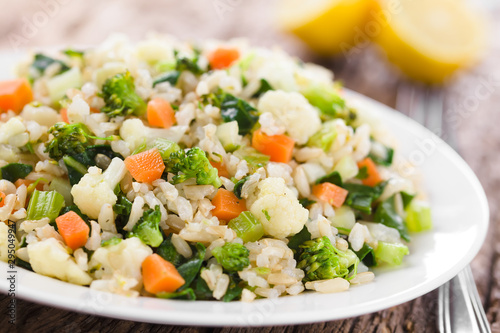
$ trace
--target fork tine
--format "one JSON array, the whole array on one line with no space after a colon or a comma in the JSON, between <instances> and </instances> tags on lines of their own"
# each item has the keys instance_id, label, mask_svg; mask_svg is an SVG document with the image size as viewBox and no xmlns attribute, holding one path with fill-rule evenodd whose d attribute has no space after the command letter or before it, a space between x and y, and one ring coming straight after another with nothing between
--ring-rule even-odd
<instances>
[{"instance_id":1,"label":"fork tine","mask_svg":"<svg viewBox=\"0 0 500 333\"><path fill-rule=\"evenodd\" d=\"M478 293L477 288L473 287L475 282L470 266L467 266L463 271L467 278L469 283L470 288L468 288L470 300L471 298L473 308L475 313L478 320L478 324L481 332L487 332L491 333L491 329L488 322L487 323L487 318L483 308L481 300Z\"/></svg>"}]
</instances>

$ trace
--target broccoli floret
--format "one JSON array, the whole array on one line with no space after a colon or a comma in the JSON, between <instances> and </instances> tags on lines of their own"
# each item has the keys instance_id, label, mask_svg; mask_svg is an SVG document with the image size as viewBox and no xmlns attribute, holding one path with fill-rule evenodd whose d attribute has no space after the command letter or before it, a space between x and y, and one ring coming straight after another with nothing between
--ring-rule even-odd
<instances>
[{"instance_id":1,"label":"broccoli floret","mask_svg":"<svg viewBox=\"0 0 500 333\"><path fill-rule=\"evenodd\" d=\"M198 147L190 148L187 152L184 150L179 150L170 154L169 158L166 162L166 171L177 174L172 178L175 184L183 182L188 179L195 178L198 185L212 185L217 188L218 188L223 184L218 176L218 171L210 163L204 151Z\"/></svg>"},{"instance_id":2,"label":"broccoli floret","mask_svg":"<svg viewBox=\"0 0 500 333\"><path fill-rule=\"evenodd\" d=\"M160 207L157 205L154 210L150 209L144 212L141 218L133 228L131 232L128 235L128 237L137 237L144 243L153 247L159 247L163 240L162 234L159 228L159 224L161 219Z\"/></svg>"},{"instance_id":3,"label":"broccoli floret","mask_svg":"<svg viewBox=\"0 0 500 333\"><path fill-rule=\"evenodd\" d=\"M96 139L96 137L92 136L88 128L83 123L67 124L63 122L58 122L47 131L55 137L50 142L46 143L46 147L45 152L48 152L51 158L57 160L61 159L65 155L73 156L84 152L86 147L91 144L90 139Z\"/></svg>"},{"instance_id":4,"label":"broccoli floret","mask_svg":"<svg viewBox=\"0 0 500 333\"><path fill-rule=\"evenodd\" d=\"M129 72L117 74L106 80L102 88L102 92L101 96L104 100L106 105L100 111L105 113L110 117L133 115L140 116L144 114L146 110L146 103L135 91L134 79Z\"/></svg>"},{"instance_id":5,"label":"broccoli floret","mask_svg":"<svg viewBox=\"0 0 500 333\"><path fill-rule=\"evenodd\" d=\"M356 271L359 260L352 250L342 251L333 246L326 236L312 240L308 240L299 246L299 257L297 267L304 270L305 274L303 281L311 281L328 279L332 279L338 277L350 279L355 276ZM352 276L347 277L351 271L354 272ZM353 265L353 270L349 269Z\"/></svg>"},{"instance_id":6,"label":"broccoli floret","mask_svg":"<svg viewBox=\"0 0 500 333\"><path fill-rule=\"evenodd\" d=\"M225 243L223 247L218 247L212 250L212 254L227 272L237 272L242 270L246 267L250 265L249 256L249 251L244 245L237 243Z\"/></svg>"}]
</instances>

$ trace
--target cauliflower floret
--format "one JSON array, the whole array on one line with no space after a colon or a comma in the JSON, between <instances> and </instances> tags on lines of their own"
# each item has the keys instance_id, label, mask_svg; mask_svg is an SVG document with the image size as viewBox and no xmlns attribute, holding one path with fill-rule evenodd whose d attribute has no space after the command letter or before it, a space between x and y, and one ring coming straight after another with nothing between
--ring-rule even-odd
<instances>
[{"instance_id":1,"label":"cauliflower floret","mask_svg":"<svg viewBox=\"0 0 500 333\"><path fill-rule=\"evenodd\" d=\"M151 248L146 245L137 237L132 237L121 241L117 244L98 248L94 253L89 263L90 270L95 269L94 275L96 279L113 280L118 276L129 279L135 279L138 283L132 288L138 290L142 287L142 282L141 265L145 258L152 253Z\"/></svg>"},{"instance_id":2,"label":"cauliflower floret","mask_svg":"<svg viewBox=\"0 0 500 333\"><path fill-rule=\"evenodd\" d=\"M93 219L97 219L99 215L102 205L107 204L113 205L117 202L117 197L114 193L114 190L117 184L122 180L126 173L125 163L119 158L114 158L104 173L97 167L90 167L89 172L83 176L79 183L73 186L71 193L74 199L74 202L83 213Z\"/></svg>"},{"instance_id":3,"label":"cauliflower floret","mask_svg":"<svg viewBox=\"0 0 500 333\"><path fill-rule=\"evenodd\" d=\"M80 285L88 285L91 283L92 279L87 273L78 267L73 257L70 256L67 250L62 243L54 238L49 238L42 241L32 243L27 246L30 263L35 272L44 275L57 278L61 280Z\"/></svg>"},{"instance_id":4,"label":"cauliflower floret","mask_svg":"<svg viewBox=\"0 0 500 333\"><path fill-rule=\"evenodd\" d=\"M8 257L8 245L10 244L8 236L9 236L9 227L4 223L0 222L0 260L3 261L7 262L9 258ZM14 248L15 251L18 247L18 242L16 238L14 236L13 240Z\"/></svg>"},{"instance_id":5,"label":"cauliflower floret","mask_svg":"<svg viewBox=\"0 0 500 333\"><path fill-rule=\"evenodd\" d=\"M140 119L126 119L123 123L120 129L120 136L127 144L130 151L133 151L141 145L145 143L149 144L159 137L167 139L178 143L189 127L187 126L173 126L168 129L158 129L145 126Z\"/></svg>"},{"instance_id":6,"label":"cauliflower floret","mask_svg":"<svg viewBox=\"0 0 500 333\"><path fill-rule=\"evenodd\" d=\"M10 119L5 123L1 125L0 126L0 144L3 144L8 143L9 139L17 135L24 133L26 130L26 128L22 121L20 117L14 117Z\"/></svg>"},{"instance_id":7,"label":"cauliflower floret","mask_svg":"<svg viewBox=\"0 0 500 333\"><path fill-rule=\"evenodd\" d=\"M262 223L266 234L279 239L293 235L301 231L308 219L309 212L300 204L292 191L285 185L285 181L281 178L275 177L270 177L260 182L258 186L259 192L257 200L252 205L250 209L251 213Z\"/></svg>"},{"instance_id":8,"label":"cauliflower floret","mask_svg":"<svg viewBox=\"0 0 500 333\"><path fill-rule=\"evenodd\" d=\"M278 122L283 124L289 136L295 140L299 144L305 144L313 134L320 130L321 126L321 121L319 117L318 112L314 107L310 105L306 98L299 93L295 92L288 92L277 90L267 92L263 95L258 104L258 110L262 113L269 112L277 118Z\"/></svg>"}]
</instances>

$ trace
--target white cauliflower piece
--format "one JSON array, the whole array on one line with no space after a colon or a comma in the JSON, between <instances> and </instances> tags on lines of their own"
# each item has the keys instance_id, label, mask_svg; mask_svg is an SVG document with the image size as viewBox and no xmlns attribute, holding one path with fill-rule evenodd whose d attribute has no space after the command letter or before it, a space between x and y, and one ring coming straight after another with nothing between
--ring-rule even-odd
<instances>
[{"instance_id":1,"label":"white cauliflower piece","mask_svg":"<svg viewBox=\"0 0 500 333\"><path fill-rule=\"evenodd\" d=\"M8 253L9 237L8 239L9 233L9 227L4 223L0 222L0 260L6 262L8 261ZM18 247L18 242L16 238L15 237L13 238L14 242L13 243L15 247L13 250L16 250Z\"/></svg>"},{"instance_id":2,"label":"white cauliflower piece","mask_svg":"<svg viewBox=\"0 0 500 333\"><path fill-rule=\"evenodd\" d=\"M159 129L147 127L140 119L134 118L136 119L128 119L124 121L120 129L120 136L127 144L130 151L133 151L141 145L145 143L150 144L157 138L161 137L178 143L189 127L187 126L173 126L168 129Z\"/></svg>"},{"instance_id":3,"label":"white cauliflower piece","mask_svg":"<svg viewBox=\"0 0 500 333\"><path fill-rule=\"evenodd\" d=\"M116 274L125 278L135 279L139 283L132 288L139 290L142 286L142 278L141 267L142 263L146 257L152 254L152 249L146 245L137 237L132 237L121 241L117 244L98 248L94 253L89 263L89 269L95 269L94 275L96 279L101 279L112 280Z\"/></svg>"},{"instance_id":4,"label":"white cauliflower piece","mask_svg":"<svg viewBox=\"0 0 500 333\"><path fill-rule=\"evenodd\" d=\"M281 178L275 177L270 177L260 182L258 186L259 192L257 199L250 208L251 213L261 222L267 235L280 239L293 235L301 231L308 219L309 212L300 204L292 191L285 185L285 181Z\"/></svg>"},{"instance_id":5,"label":"white cauliflower piece","mask_svg":"<svg viewBox=\"0 0 500 333\"><path fill-rule=\"evenodd\" d=\"M22 121L20 117L14 117L9 119L6 123L0 125L0 144L4 144L8 142L10 138L22 133L26 132L26 128Z\"/></svg>"},{"instance_id":6,"label":"white cauliflower piece","mask_svg":"<svg viewBox=\"0 0 500 333\"><path fill-rule=\"evenodd\" d=\"M42 241L31 243L27 246L30 263L35 272L44 275L57 278L61 280L80 285L89 285L93 279L77 265L73 257L70 256L67 250L62 243L54 238L49 238Z\"/></svg>"},{"instance_id":7,"label":"white cauliflower piece","mask_svg":"<svg viewBox=\"0 0 500 333\"><path fill-rule=\"evenodd\" d=\"M73 186L71 193L74 199L74 202L83 213L93 219L97 219L99 215L102 205L107 204L113 205L117 202L117 197L114 193L114 190L117 184L122 180L126 173L125 163L119 158L114 158L104 173L97 167L90 167L89 172L83 176L79 183Z\"/></svg>"},{"instance_id":8,"label":"white cauliflower piece","mask_svg":"<svg viewBox=\"0 0 500 333\"><path fill-rule=\"evenodd\" d=\"M298 144L305 144L311 136L321 129L321 121L319 117L318 112L314 107L310 105L306 98L299 93L295 92L287 92L279 90L265 92L259 101L257 109L262 113L268 112L277 118L278 123L283 124L289 136L295 140Z\"/></svg>"}]
</instances>

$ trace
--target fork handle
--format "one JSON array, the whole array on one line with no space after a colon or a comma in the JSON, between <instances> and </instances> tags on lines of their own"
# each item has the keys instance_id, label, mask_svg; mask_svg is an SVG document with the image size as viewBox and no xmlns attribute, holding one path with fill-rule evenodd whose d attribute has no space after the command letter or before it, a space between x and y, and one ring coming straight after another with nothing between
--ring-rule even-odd
<instances>
[{"instance_id":1,"label":"fork handle","mask_svg":"<svg viewBox=\"0 0 500 333\"><path fill-rule=\"evenodd\" d=\"M461 333L459 332L470 333L474 332L484 333L492 333L482 306L472 274L469 266L468 266L451 280L439 288L439 328L442 333L454 332Z\"/></svg>"}]
</instances>

